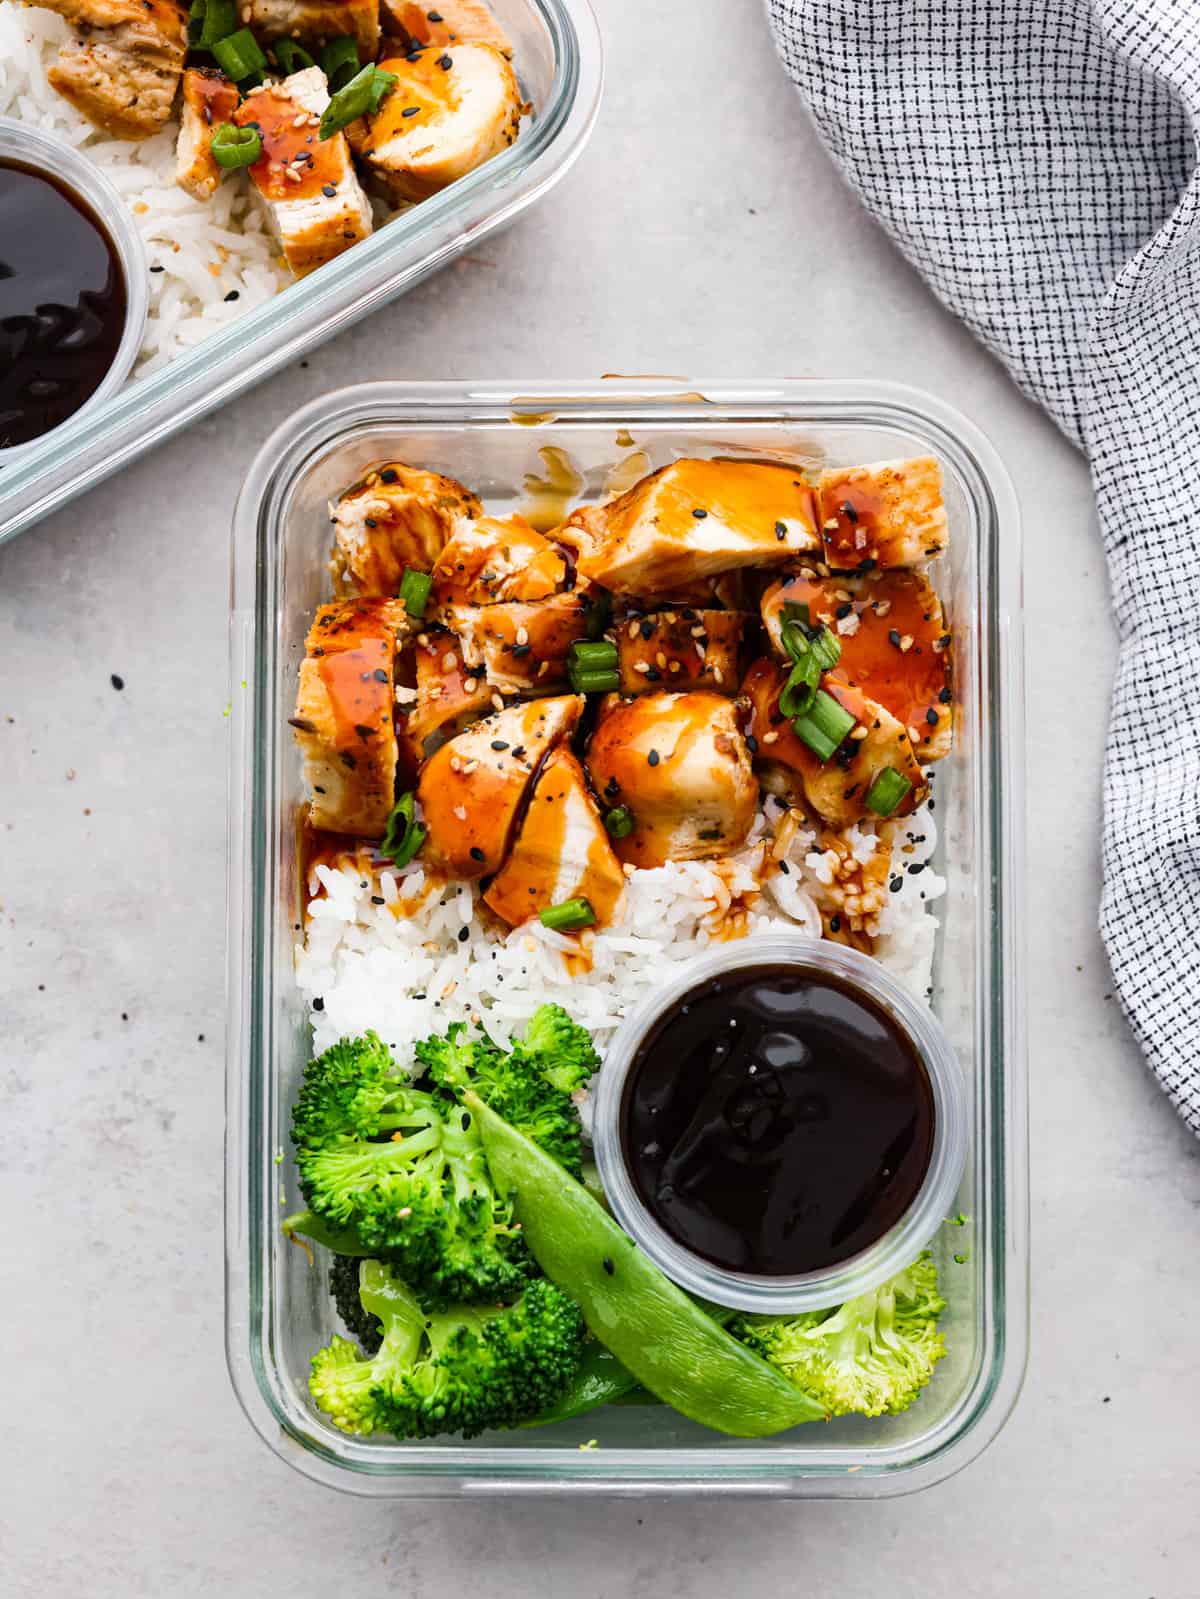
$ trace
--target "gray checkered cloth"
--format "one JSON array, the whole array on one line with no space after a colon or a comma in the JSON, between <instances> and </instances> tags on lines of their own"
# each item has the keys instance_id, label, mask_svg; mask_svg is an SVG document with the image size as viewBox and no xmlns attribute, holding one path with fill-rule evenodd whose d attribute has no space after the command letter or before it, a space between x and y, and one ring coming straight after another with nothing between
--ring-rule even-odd
<instances>
[{"instance_id":1,"label":"gray checkered cloth","mask_svg":"<svg viewBox=\"0 0 1200 1599\"><path fill-rule=\"evenodd\" d=\"M780 51L831 153L854 188L930 284L1090 458L1120 637L1120 655L1107 754L1101 926L1122 1003L1154 1072L1188 1125L1200 1133L1200 183L1196 170L1200 98L1200 0L767 0ZM1032 546L1038 560L1051 530L1037 527Z\"/></svg>"}]
</instances>

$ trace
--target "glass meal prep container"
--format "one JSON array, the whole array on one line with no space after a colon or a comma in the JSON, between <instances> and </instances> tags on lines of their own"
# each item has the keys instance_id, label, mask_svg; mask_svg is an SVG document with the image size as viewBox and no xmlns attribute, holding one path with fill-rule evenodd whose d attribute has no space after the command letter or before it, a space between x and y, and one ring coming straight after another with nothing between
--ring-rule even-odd
<instances>
[{"instance_id":1,"label":"glass meal prep container","mask_svg":"<svg viewBox=\"0 0 1200 1599\"><path fill-rule=\"evenodd\" d=\"M532 113L517 143L446 189L376 230L368 239L201 342L144 380L137 380L8 457L0 450L0 544L185 426L301 356L327 338L414 287L427 276L508 223L563 176L583 148L598 111L602 80L602 55L598 25L587 0L487 0L514 44L514 65ZM100 215L111 233L119 224L110 213Z\"/></svg>"},{"instance_id":2,"label":"glass meal prep container","mask_svg":"<svg viewBox=\"0 0 1200 1599\"><path fill-rule=\"evenodd\" d=\"M402 1496L609 1491L863 1498L912 1490L956 1472L995 1436L1015 1401L1024 1369L1027 1314L1027 1145L1021 919L1023 719L1018 517L1012 489L995 453L978 430L941 401L902 386L852 382L708 383L691 380L586 384L373 384L342 390L306 407L270 438L251 469L236 511L232 551L232 731L228 972L227 1353L233 1384L251 1422L275 1451L313 1479L364 1494ZM937 766L938 870L947 880L935 955L933 1003L966 1074L971 1147L957 1201L967 1224L941 1227L932 1243L948 1305L943 1321L948 1351L922 1397L900 1417L846 1418L762 1440L740 1440L702 1429L665 1407L611 1407L550 1427L420 1443L342 1435L308 1401L309 1358L336 1328L323 1270L282 1237L280 1219L300 1204L288 1133L291 1103L310 1048L305 1006L293 980L293 951L304 912L296 853L302 770L287 723L311 612L328 595L329 501L381 459L400 459L462 479L498 514L527 507L530 488L553 501L575 468L587 485L574 499L602 494L615 464L637 448L656 466L685 453L849 464L934 452L942 462L951 539L934 577L954 629L958 720L955 750Z\"/></svg>"}]
</instances>

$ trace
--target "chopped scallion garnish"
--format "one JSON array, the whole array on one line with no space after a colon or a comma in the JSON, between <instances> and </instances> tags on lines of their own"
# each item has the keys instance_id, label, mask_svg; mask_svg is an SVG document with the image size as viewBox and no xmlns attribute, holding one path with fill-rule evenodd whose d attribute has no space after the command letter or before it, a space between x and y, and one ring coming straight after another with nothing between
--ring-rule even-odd
<instances>
[{"instance_id":1,"label":"chopped scallion garnish","mask_svg":"<svg viewBox=\"0 0 1200 1599\"><path fill-rule=\"evenodd\" d=\"M617 665L618 655L616 646L606 639L597 641L576 641L572 643L570 651L572 663L588 670L613 668Z\"/></svg>"},{"instance_id":2,"label":"chopped scallion garnish","mask_svg":"<svg viewBox=\"0 0 1200 1599\"><path fill-rule=\"evenodd\" d=\"M289 76L298 71L311 68L317 64L311 54L296 40L289 38L277 40L272 47L278 62L285 75Z\"/></svg>"},{"instance_id":3,"label":"chopped scallion garnish","mask_svg":"<svg viewBox=\"0 0 1200 1599\"><path fill-rule=\"evenodd\" d=\"M544 926L554 931L569 932L578 930L595 923L596 915L589 901L585 898L575 898L547 908L539 912L539 919Z\"/></svg>"},{"instance_id":4,"label":"chopped scallion garnish","mask_svg":"<svg viewBox=\"0 0 1200 1599\"><path fill-rule=\"evenodd\" d=\"M616 692L619 686L619 678L616 670L581 669L572 664L569 669L570 684L577 694L609 693Z\"/></svg>"},{"instance_id":5,"label":"chopped scallion garnish","mask_svg":"<svg viewBox=\"0 0 1200 1599\"><path fill-rule=\"evenodd\" d=\"M204 0L203 23L197 44L199 49L212 50L215 45L238 30L238 15L235 0Z\"/></svg>"},{"instance_id":6,"label":"chopped scallion garnish","mask_svg":"<svg viewBox=\"0 0 1200 1599\"><path fill-rule=\"evenodd\" d=\"M240 127L230 123L222 123L215 129L210 142L210 151L216 163L224 169L234 169L253 165L261 156L263 147L261 135L258 129L252 126Z\"/></svg>"},{"instance_id":7,"label":"chopped scallion garnish","mask_svg":"<svg viewBox=\"0 0 1200 1599\"><path fill-rule=\"evenodd\" d=\"M837 665L842 653L840 642L827 627L823 626L810 639L810 651L816 658L821 671L828 671Z\"/></svg>"},{"instance_id":8,"label":"chopped scallion garnish","mask_svg":"<svg viewBox=\"0 0 1200 1599\"><path fill-rule=\"evenodd\" d=\"M378 112L383 101L392 90L398 80L398 76L382 70L376 66L373 75L369 108L369 113L374 114Z\"/></svg>"},{"instance_id":9,"label":"chopped scallion garnish","mask_svg":"<svg viewBox=\"0 0 1200 1599\"><path fill-rule=\"evenodd\" d=\"M268 64L265 56L249 28L244 28L216 41L212 46L212 54L228 77L240 85L247 79L264 72Z\"/></svg>"},{"instance_id":10,"label":"chopped scallion garnish","mask_svg":"<svg viewBox=\"0 0 1200 1599\"><path fill-rule=\"evenodd\" d=\"M329 139L363 116L375 111L396 80L393 74L382 73L375 65L367 65L334 93L321 118L319 134L321 140Z\"/></svg>"},{"instance_id":11,"label":"chopped scallion garnish","mask_svg":"<svg viewBox=\"0 0 1200 1599\"><path fill-rule=\"evenodd\" d=\"M912 783L895 769L890 767L882 770L876 775L865 796L865 806L880 817L890 817L912 789Z\"/></svg>"},{"instance_id":12,"label":"chopped scallion garnish","mask_svg":"<svg viewBox=\"0 0 1200 1599\"><path fill-rule=\"evenodd\" d=\"M855 718L824 690L818 690L809 711L794 719L792 725L795 732L822 762L828 761L855 725Z\"/></svg>"},{"instance_id":13,"label":"chopped scallion garnish","mask_svg":"<svg viewBox=\"0 0 1200 1599\"><path fill-rule=\"evenodd\" d=\"M399 588L399 598L404 602L406 611L410 618L423 619L432 583L432 574L411 568L406 568Z\"/></svg>"},{"instance_id":14,"label":"chopped scallion garnish","mask_svg":"<svg viewBox=\"0 0 1200 1599\"><path fill-rule=\"evenodd\" d=\"M806 650L793 666L779 699L780 710L788 719L803 715L810 711L819 685L821 672L815 654L810 650Z\"/></svg>"},{"instance_id":15,"label":"chopped scallion garnish","mask_svg":"<svg viewBox=\"0 0 1200 1599\"><path fill-rule=\"evenodd\" d=\"M610 836L616 839L622 839L629 836L633 832L635 825L633 814L627 806L618 806L609 810L604 817L604 825Z\"/></svg>"},{"instance_id":16,"label":"chopped scallion garnish","mask_svg":"<svg viewBox=\"0 0 1200 1599\"><path fill-rule=\"evenodd\" d=\"M397 803L389 816L384 835L379 847L380 853L390 858L398 868L410 863L421 847L426 837L426 829L414 819L415 795L408 791Z\"/></svg>"},{"instance_id":17,"label":"chopped scallion garnish","mask_svg":"<svg viewBox=\"0 0 1200 1599\"><path fill-rule=\"evenodd\" d=\"M329 92L333 95L359 73L359 59L357 42L354 36L344 35L333 39L322 50L320 65L326 76Z\"/></svg>"}]
</instances>

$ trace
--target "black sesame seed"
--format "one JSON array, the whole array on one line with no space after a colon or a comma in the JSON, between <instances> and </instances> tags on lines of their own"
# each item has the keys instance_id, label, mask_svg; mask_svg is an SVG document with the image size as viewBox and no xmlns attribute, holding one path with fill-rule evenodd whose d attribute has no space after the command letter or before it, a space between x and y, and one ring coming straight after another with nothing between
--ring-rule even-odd
<instances>
[{"instance_id":1,"label":"black sesame seed","mask_svg":"<svg viewBox=\"0 0 1200 1599\"><path fill-rule=\"evenodd\" d=\"M659 753L655 750L651 750L648 755L648 763L651 767L655 767L659 764L660 758Z\"/></svg>"},{"instance_id":2,"label":"black sesame seed","mask_svg":"<svg viewBox=\"0 0 1200 1599\"><path fill-rule=\"evenodd\" d=\"M694 508L692 512L693 517L699 520L705 519L708 515L708 510L701 508Z\"/></svg>"},{"instance_id":3,"label":"black sesame seed","mask_svg":"<svg viewBox=\"0 0 1200 1599\"><path fill-rule=\"evenodd\" d=\"M380 475L383 482L389 484L395 483L398 478L398 474L395 469L387 468L382 471Z\"/></svg>"},{"instance_id":4,"label":"black sesame seed","mask_svg":"<svg viewBox=\"0 0 1200 1599\"><path fill-rule=\"evenodd\" d=\"M746 745L748 749L752 754L757 753L759 747L757 739L752 735L747 734L745 739Z\"/></svg>"},{"instance_id":5,"label":"black sesame seed","mask_svg":"<svg viewBox=\"0 0 1200 1599\"><path fill-rule=\"evenodd\" d=\"M603 1269L607 1275L612 1276L615 1270L613 1261L608 1257L604 1257L602 1264Z\"/></svg>"},{"instance_id":6,"label":"black sesame seed","mask_svg":"<svg viewBox=\"0 0 1200 1599\"><path fill-rule=\"evenodd\" d=\"M240 292L234 288L224 295L224 303L231 303L237 301L240 297Z\"/></svg>"},{"instance_id":7,"label":"black sesame seed","mask_svg":"<svg viewBox=\"0 0 1200 1599\"><path fill-rule=\"evenodd\" d=\"M523 656L529 654L531 647L529 644L516 644L512 646L511 653L515 656Z\"/></svg>"},{"instance_id":8,"label":"black sesame seed","mask_svg":"<svg viewBox=\"0 0 1200 1599\"><path fill-rule=\"evenodd\" d=\"M853 607L851 602L844 602L836 608L835 616L839 620L843 619L851 614Z\"/></svg>"},{"instance_id":9,"label":"black sesame seed","mask_svg":"<svg viewBox=\"0 0 1200 1599\"><path fill-rule=\"evenodd\" d=\"M787 531L786 524L781 521L775 521L774 528L775 535L778 541L783 541L786 537Z\"/></svg>"},{"instance_id":10,"label":"black sesame seed","mask_svg":"<svg viewBox=\"0 0 1200 1599\"><path fill-rule=\"evenodd\" d=\"M790 875L790 868L786 860L781 859L778 863L779 870L784 875Z\"/></svg>"},{"instance_id":11,"label":"black sesame seed","mask_svg":"<svg viewBox=\"0 0 1200 1599\"><path fill-rule=\"evenodd\" d=\"M853 504L848 500L841 505L841 511L852 525L857 523L859 519L857 511Z\"/></svg>"},{"instance_id":12,"label":"black sesame seed","mask_svg":"<svg viewBox=\"0 0 1200 1599\"><path fill-rule=\"evenodd\" d=\"M453 63L452 59L447 53L437 59L437 64L443 71L447 71L452 67Z\"/></svg>"},{"instance_id":13,"label":"black sesame seed","mask_svg":"<svg viewBox=\"0 0 1200 1599\"><path fill-rule=\"evenodd\" d=\"M320 1012L324 1010L325 1004L323 998L318 996L313 999L312 1004L313 1010Z\"/></svg>"},{"instance_id":14,"label":"black sesame seed","mask_svg":"<svg viewBox=\"0 0 1200 1599\"><path fill-rule=\"evenodd\" d=\"M952 690L948 687L944 687L939 694L939 701L944 704L950 703L952 698Z\"/></svg>"},{"instance_id":15,"label":"black sesame seed","mask_svg":"<svg viewBox=\"0 0 1200 1599\"><path fill-rule=\"evenodd\" d=\"M937 726L939 720L937 711L930 707L925 714L926 722L931 726Z\"/></svg>"},{"instance_id":16,"label":"black sesame seed","mask_svg":"<svg viewBox=\"0 0 1200 1599\"><path fill-rule=\"evenodd\" d=\"M153 274L157 274L162 272L166 269L161 265L151 265L149 271Z\"/></svg>"},{"instance_id":17,"label":"black sesame seed","mask_svg":"<svg viewBox=\"0 0 1200 1599\"><path fill-rule=\"evenodd\" d=\"M651 621L645 620L640 623L640 633L643 640L649 640L653 637L655 630L655 624Z\"/></svg>"},{"instance_id":18,"label":"black sesame seed","mask_svg":"<svg viewBox=\"0 0 1200 1599\"><path fill-rule=\"evenodd\" d=\"M465 925L460 928L457 936L458 942L463 943L467 942L470 935L469 928Z\"/></svg>"},{"instance_id":19,"label":"black sesame seed","mask_svg":"<svg viewBox=\"0 0 1200 1599\"><path fill-rule=\"evenodd\" d=\"M526 752L524 745L518 745L513 747L511 752L514 757L518 759L523 758Z\"/></svg>"},{"instance_id":20,"label":"black sesame seed","mask_svg":"<svg viewBox=\"0 0 1200 1599\"><path fill-rule=\"evenodd\" d=\"M381 906L386 902L382 896L371 895L371 903L374 905Z\"/></svg>"},{"instance_id":21,"label":"black sesame seed","mask_svg":"<svg viewBox=\"0 0 1200 1599\"><path fill-rule=\"evenodd\" d=\"M507 741L497 739L492 741L490 746L493 751L506 751L509 747Z\"/></svg>"},{"instance_id":22,"label":"black sesame seed","mask_svg":"<svg viewBox=\"0 0 1200 1599\"><path fill-rule=\"evenodd\" d=\"M482 863L486 858L483 850L478 847L471 847L469 851L471 858Z\"/></svg>"},{"instance_id":23,"label":"black sesame seed","mask_svg":"<svg viewBox=\"0 0 1200 1599\"><path fill-rule=\"evenodd\" d=\"M860 572L867 572L875 569L877 565L877 561L872 558L865 558L859 565L857 569Z\"/></svg>"},{"instance_id":24,"label":"black sesame seed","mask_svg":"<svg viewBox=\"0 0 1200 1599\"><path fill-rule=\"evenodd\" d=\"M116 674L111 674L110 681L114 690L121 691L125 686L123 678Z\"/></svg>"},{"instance_id":25,"label":"black sesame seed","mask_svg":"<svg viewBox=\"0 0 1200 1599\"><path fill-rule=\"evenodd\" d=\"M377 527L377 521L369 517L365 518L366 526L373 529Z\"/></svg>"},{"instance_id":26,"label":"black sesame seed","mask_svg":"<svg viewBox=\"0 0 1200 1599\"><path fill-rule=\"evenodd\" d=\"M841 924L840 917L835 914L829 921L830 931L835 933L840 931Z\"/></svg>"},{"instance_id":27,"label":"black sesame seed","mask_svg":"<svg viewBox=\"0 0 1200 1599\"><path fill-rule=\"evenodd\" d=\"M427 17L430 22L437 23L441 23L443 19L442 15L435 10L427 11Z\"/></svg>"},{"instance_id":28,"label":"black sesame seed","mask_svg":"<svg viewBox=\"0 0 1200 1599\"><path fill-rule=\"evenodd\" d=\"M923 871L926 863L922 862L909 864L907 868L909 875L917 875Z\"/></svg>"},{"instance_id":29,"label":"black sesame seed","mask_svg":"<svg viewBox=\"0 0 1200 1599\"><path fill-rule=\"evenodd\" d=\"M381 683L386 683L388 680L388 675L385 669L381 668L376 668L373 673L374 680Z\"/></svg>"},{"instance_id":30,"label":"black sesame seed","mask_svg":"<svg viewBox=\"0 0 1200 1599\"><path fill-rule=\"evenodd\" d=\"M890 892L899 892L903 885L903 877L898 875L891 878L889 885Z\"/></svg>"},{"instance_id":31,"label":"black sesame seed","mask_svg":"<svg viewBox=\"0 0 1200 1599\"><path fill-rule=\"evenodd\" d=\"M327 197L331 198L335 196L337 191L335 185L331 183L327 183L322 186L322 194Z\"/></svg>"},{"instance_id":32,"label":"black sesame seed","mask_svg":"<svg viewBox=\"0 0 1200 1599\"><path fill-rule=\"evenodd\" d=\"M897 629L891 629L888 633L888 640L894 647L899 648L901 639L901 635Z\"/></svg>"},{"instance_id":33,"label":"black sesame seed","mask_svg":"<svg viewBox=\"0 0 1200 1599\"><path fill-rule=\"evenodd\" d=\"M402 117L409 118L418 114L420 109L418 106L412 106L404 109L402 113Z\"/></svg>"}]
</instances>

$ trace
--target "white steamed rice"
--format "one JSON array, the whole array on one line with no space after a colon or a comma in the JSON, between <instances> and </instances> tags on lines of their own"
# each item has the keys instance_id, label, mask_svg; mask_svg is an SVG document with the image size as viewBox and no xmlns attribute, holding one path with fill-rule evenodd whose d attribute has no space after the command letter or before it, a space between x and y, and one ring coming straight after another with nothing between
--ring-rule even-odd
<instances>
[{"instance_id":1,"label":"white steamed rice","mask_svg":"<svg viewBox=\"0 0 1200 1599\"><path fill-rule=\"evenodd\" d=\"M148 375L293 281L247 184L223 182L211 201L199 202L175 185L174 166L178 122L173 119L153 138L137 141L116 140L93 126L48 84L45 73L71 30L62 18L48 11L0 0L0 113L55 134L82 151L99 166L129 204L144 242L150 273L149 318L136 376Z\"/></svg>"},{"instance_id":2,"label":"white steamed rice","mask_svg":"<svg viewBox=\"0 0 1200 1599\"><path fill-rule=\"evenodd\" d=\"M414 1042L454 1021L475 1021L502 1045L544 1000L556 1000L592 1032L601 1054L618 1023L671 970L711 942L705 923L719 923L733 896L754 891L758 881L754 871L783 808L769 799L744 851L729 862L677 862L629 877L621 921L590 935L591 969L585 973L563 959L577 945L534 921L504 934L479 917L476 884L453 883L412 915L396 914L398 901L420 898L426 882L419 860L402 870L316 866L312 872L304 943L296 949L297 981L310 1006L314 1054L340 1039L375 1029L403 1068L412 1065ZM933 814L927 804L898 831L890 877L895 886L878 917L877 958L922 997L928 993L937 923L930 907L947 886L929 865L938 838ZM815 899L830 869L811 832L797 831L788 848L789 875L772 877L747 915L746 934L787 929L820 936L820 917ZM857 860L867 861L882 844L872 831L851 829L846 836Z\"/></svg>"}]
</instances>

